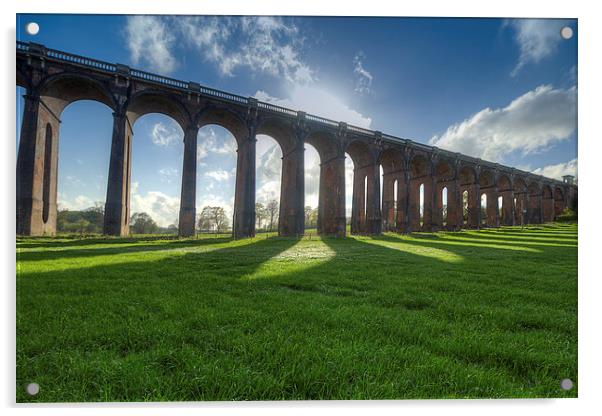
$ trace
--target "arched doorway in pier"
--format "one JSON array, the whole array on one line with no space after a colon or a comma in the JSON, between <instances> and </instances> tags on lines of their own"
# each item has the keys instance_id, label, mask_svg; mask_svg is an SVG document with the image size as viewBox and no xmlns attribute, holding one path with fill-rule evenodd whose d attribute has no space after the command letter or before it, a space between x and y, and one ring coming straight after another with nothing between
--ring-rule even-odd
<instances>
[{"instance_id":1,"label":"arched doorway in pier","mask_svg":"<svg viewBox=\"0 0 602 416\"><path fill-rule=\"evenodd\" d=\"M320 155L314 146L306 142L304 145L304 227L306 233L316 234L318 231L318 216L319 202L320 180Z\"/></svg>"},{"instance_id":2,"label":"arched doorway in pier","mask_svg":"<svg viewBox=\"0 0 602 416\"><path fill-rule=\"evenodd\" d=\"M19 144L17 156L17 233L34 235L55 234L59 225L59 231L88 233L102 231L104 191L106 191L107 157L110 151L115 103L112 95L103 84L88 76L77 74L62 73L48 76L37 88L37 94L29 95L31 87L24 78L17 74L19 113ZM59 218L58 208L87 212L69 216L67 223L78 221L79 225L65 224L65 218ZM30 154L32 146L23 145L21 134L26 134L27 143L42 143L39 147L34 146L36 155ZM23 132L21 125L25 122L36 129ZM37 119L30 119L31 115L37 115ZM31 160L36 160L32 167Z\"/></svg>"},{"instance_id":3,"label":"arched doorway in pier","mask_svg":"<svg viewBox=\"0 0 602 416\"><path fill-rule=\"evenodd\" d=\"M383 151L380 157L381 183L381 205L382 227L382 231L404 232L406 228L405 224L407 208L406 191L406 182L404 162L404 155L400 149L390 148Z\"/></svg>"},{"instance_id":4,"label":"arched doorway in pier","mask_svg":"<svg viewBox=\"0 0 602 416\"><path fill-rule=\"evenodd\" d=\"M480 192L477 191L477 177L475 169L471 166L467 165L462 165L459 170L459 184L462 195L463 213L463 223L466 228L476 228L480 225L478 221L480 206Z\"/></svg>"}]
</instances>

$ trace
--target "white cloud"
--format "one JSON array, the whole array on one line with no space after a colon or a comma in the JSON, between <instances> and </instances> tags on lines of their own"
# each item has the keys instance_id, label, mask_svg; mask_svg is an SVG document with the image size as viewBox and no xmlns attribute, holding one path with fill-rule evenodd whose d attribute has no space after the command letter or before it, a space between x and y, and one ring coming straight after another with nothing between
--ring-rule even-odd
<instances>
[{"instance_id":1,"label":"white cloud","mask_svg":"<svg viewBox=\"0 0 602 416\"><path fill-rule=\"evenodd\" d=\"M69 199L67 195L62 193L58 193L57 198L58 205L60 210L66 209L71 211L75 211L84 210L91 207L95 206L95 201L89 197L84 195L79 195L73 199Z\"/></svg>"},{"instance_id":2,"label":"white cloud","mask_svg":"<svg viewBox=\"0 0 602 416\"><path fill-rule=\"evenodd\" d=\"M265 204L269 201L274 199L279 201L280 194L282 167L282 152L279 145L272 139L267 136L259 135L257 139L257 157L256 161L257 173L257 182L256 201Z\"/></svg>"},{"instance_id":3,"label":"white cloud","mask_svg":"<svg viewBox=\"0 0 602 416\"><path fill-rule=\"evenodd\" d=\"M313 71L303 60L301 56L301 49L304 39L297 26L290 21L279 17L262 16L256 17L226 17L205 16L183 17L179 16L170 19L170 25L178 29L186 43L195 47L204 59L217 65L223 75L230 76L240 67L245 67L257 73L265 73L273 76L282 77L291 82L308 82L313 80Z\"/></svg>"},{"instance_id":4,"label":"white cloud","mask_svg":"<svg viewBox=\"0 0 602 416\"><path fill-rule=\"evenodd\" d=\"M229 222L230 227L232 223L234 199L233 197L228 200L219 195L211 194L204 194L197 198L196 205L196 210L198 215L205 206L218 206L223 207Z\"/></svg>"},{"instance_id":5,"label":"white cloud","mask_svg":"<svg viewBox=\"0 0 602 416\"><path fill-rule=\"evenodd\" d=\"M462 122L451 125L442 135L434 135L428 143L442 148L501 163L505 155L518 151L526 154L546 149L558 142L569 138L574 132L576 128L576 88L557 89L545 84L515 99L507 107L495 109L485 108Z\"/></svg>"},{"instance_id":6,"label":"white cloud","mask_svg":"<svg viewBox=\"0 0 602 416\"><path fill-rule=\"evenodd\" d=\"M572 175L577 177L577 159L572 159L570 161L553 165L549 165L544 167L533 170L533 173L547 177L555 179L562 180L562 176L567 175Z\"/></svg>"},{"instance_id":7,"label":"white cloud","mask_svg":"<svg viewBox=\"0 0 602 416\"><path fill-rule=\"evenodd\" d=\"M314 208L318 206L319 198L320 161L319 155L317 151L313 146L306 144L305 147L304 161L305 173L305 201L304 205Z\"/></svg>"},{"instance_id":8,"label":"white cloud","mask_svg":"<svg viewBox=\"0 0 602 416\"><path fill-rule=\"evenodd\" d=\"M229 172L226 171L221 169L218 169L214 171L205 172L205 176L206 176L215 180L219 182L229 180L230 176Z\"/></svg>"},{"instance_id":9,"label":"white cloud","mask_svg":"<svg viewBox=\"0 0 602 416\"><path fill-rule=\"evenodd\" d=\"M217 131L212 126L202 128L199 132L197 152L197 160L200 161L207 157L210 153L222 155L231 155L235 158L237 147L236 140L232 134L228 130L221 128Z\"/></svg>"},{"instance_id":10,"label":"white cloud","mask_svg":"<svg viewBox=\"0 0 602 416\"><path fill-rule=\"evenodd\" d=\"M159 191L150 191L143 195L139 193L137 187L132 186L131 205L130 211L132 215L137 212L145 212L151 216L159 226L165 227L171 224L176 223L179 215L180 201L180 197L171 197Z\"/></svg>"},{"instance_id":11,"label":"white cloud","mask_svg":"<svg viewBox=\"0 0 602 416\"><path fill-rule=\"evenodd\" d=\"M560 42L564 41L560 34L561 28L567 25L569 21L554 19L511 19L504 23L515 30L515 39L519 46L520 50L520 54L518 62L511 75L516 76L521 69L526 65L530 63L537 63L555 53Z\"/></svg>"},{"instance_id":12,"label":"white cloud","mask_svg":"<svg viewBox=\"0 0 602 416\"><path fill-rule=\"evenodd\" d=\"M365 54L361 51L355 55L353 60L354 66L354 72L357 76L355 91L360 94L367 94L371 92L371 88L373 77L371 73L365 69L363 65L363 61L365 58Z\"/></svg>"},{"instance_id":13,"label":"white cloud","mask_svg":"<svg viewBox=\"0 0 602 416\"><path fill-rule=\"evenodd\" d=\"M369 128L371 123L371 118L367 117L352 109L342 101L327 91L314 86L297 84L293 86L290 92L289 98L278 98L270 96L267 92L261 90L256 92L254 96L258 100L293 109L306 112L337 121L341 121L361 127Z\"/></svg>"},{"instance_id":14,"label":"white cloud","mask_svg":"<svg viewBox=\"0 0 602 416\"><path fill-rule=\"evenodd\" d=\"M137 65L141 63L152 71L164 74L169 74L176 68L177 64L176 60L171 51L174 45L175 37L170 31L165 21L161 17L155 16L144 16L137 15L126 17L126 25L125 30L127 45L130 52L133 63Z\"/></svg>"},{"instance_id":15,"label":"white cloud","mask_svg":"<svg viewBox=\"0 0 602 416\"><path fill-rule=\"evenodd\" d=\"M183 141L183 133L181 129L177 123L171 122L167 124L163 124L162 122L158 122L153 125L151 132L151 137L152 143L158 146L165 147L178 143Z\"/></svg>"}]
</instances>

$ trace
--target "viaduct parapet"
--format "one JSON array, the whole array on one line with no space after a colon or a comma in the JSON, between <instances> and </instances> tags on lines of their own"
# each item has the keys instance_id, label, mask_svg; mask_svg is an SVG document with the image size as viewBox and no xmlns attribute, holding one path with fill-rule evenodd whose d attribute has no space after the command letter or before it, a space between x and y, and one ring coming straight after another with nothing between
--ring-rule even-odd
<instances>
[{"instance_id":1,"label":"viaduct parapet","mask_svg":"<svg viewBox=\"0 0 602 416\"><path fill-rule=\"evenodd\" d=\"M351 156L354 166L351 230L352 234L377 234L383 231L410 232L550 222L566 207L577 207L577 187L569 176L560 181L397 137L206 87L194 82L187 82L48 48L40 44L16 42L16 83L26 90L17 163L17 197L16 226L18 235L52 235L56 233L58 148L61 114L70 103L80 100L94 100L105 104L113 110L113 125L103 233L125 237L129 232L133 127L137 119L150 112L171 116L185 132L179 223L179 235L190 236L195 232L196 206L197 133L204 125L214 124L227 128L235 138L238 146L233 224L233 235L237 238L255 236L256 134L266 134L276 140L282 149L282 172L278 232L285 237L304 233L304 144L309 143L319 152L320 162L318 232L323 235L343 236L346 232L344 154ZM481 194L486 194L487 207L481 207ZM443 205L443 192L447 193L447 205Z\"/></svg>"}]
</instances>

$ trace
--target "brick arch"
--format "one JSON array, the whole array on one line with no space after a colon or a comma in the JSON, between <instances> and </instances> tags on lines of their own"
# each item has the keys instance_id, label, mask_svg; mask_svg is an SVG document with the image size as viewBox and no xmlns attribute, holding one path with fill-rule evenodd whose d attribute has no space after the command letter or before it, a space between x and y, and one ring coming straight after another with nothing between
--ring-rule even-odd
<instances>
[{"instance_id":1,"label":"brick arch","mask_svg":"<svg viewBox=\"0 0 602 416\"><path fill-rule=\"evenodd\" d=\"M384 150L379 156L379 162L383 169L382 202L381 208L383 223L383 229L386 231L393 231L400 232L404 231L405 209L406 202L405 197L406 190L404 153L400 148L391 147Z\"/></svg>"},{"instance_id":2,"label":"brick arch","mask_svg":"<svg viewBox=\"0 0 602 416\"><path fill-rule=\"evenodd\" d=\"M268 116L259 118L256 133L260 135L267 135L277 142L282 154L279 213L278 220L278 231L280 236L298 236L304 233L304 223L305 173L304 169L305 151L302 140L298 136L293 122L284 120L280 117Z\"/></svg>"},{"instance_id":3,"label":"brick arch","mask_svg":"<svg viewBox=\"0 0 602 416\"><path fill-rule=\"evenodd\" d=\"M466 228L475 228L479 227L479 212L480 194L478 191L478 173L476 167L469 163L461 163L458 168L458 177L460 197L461 211L462 222ZM465 210L467 211L465 216Z\"/></svg>"},{"instance_id":4,"label":"brick arch","mask_svg":"<svg viewBox=\"0 0 602 416\"><path fill-rule=\"evenodd\" d=\"M44 103L56 117L60 119L61 114L68 105L74 102L82 100L87 100L96 101L106 105L115 112L116 106L116 102L113 95L105 84L97 80L92 77L77 73L65 72L47 77L38 87L37 90L41 98Z\"/></svg>"},{"instance_id":5,"label":"brick arch","mask_svg":"<svg viewBox=\"0 0 602 416\"><path fill-rule=\"evenodd\" d=\"M565 193L562 187L556 186L554 189L554 211L555 217L556 217L562 213L565 208Z\"/></svg>"},{"instance_id":6,"label":"brick arch","mask_svg":"<svg viewBox=\"0 0 602 416\"><path fill-rule=\"evenodd\" d=\"M439 229L444 227L448 229L454 229L460 221L459 216L461 212L458 197L456 185L456 168L454 159L445 158L441 158L436 161L433 172L435 181L433 185L435 194L434 198L435 204L433 208L433 224L435 228ZM444 193L446 197L446 203L444 206Z\"/></svg>"},{"instance_id":7,"label":"brick arch","mask_svg":"<svg viewBox=\"0 0 602 416\"><path fill-rule=\"evenodd\" d=\"M245 140L249 136L249 131L246 120L244 118L240 113L230 108L209 104L196 113L193 118L193 124L199 129L205 126L213 124L224 128L230 132L234 137L239 145L241 144L241 140Z\"/></svg>"},{"instance_id":8,"label":"brick arch","mask_svg":"<svg viewBox=\"0 0 602 416\"><path fill-rule=\"evenodd\" d=\"M527 211L527 183L524 177L519 176L514 179L513 185L514 201L513 201L515 209L515 224L521 225L527 222L526 209Z\"/></svg>"},{"instance_id":9,"label":"brick arch","mask_svg":"<svg viewBox=\"0 0 602 416\"><path fill-rule=\"evenodd\" d=\"M411 179L414 179L426 176L430 174L430 161L428 155L423 153L415 153L411 158L409 164L409 171Z\"/></svg>"},{"instance_id":10,"label":"brick arch","mask_svg":"<svg viewBox=\"0 0 602 416\"><path fill-rule=\"evenodd\" d=\"M542 188L540 184L536 181L530 181L527 186L527 194L528 198L527 205L527 222L531 224L536 224L542 222Z\"/></svg>"},{"instance_id":11,"label":"brick arch","mask_svg":"<svg viewBox=\"0 0 602 416\"><path fill-rule=\"evenodd\" d=\"M462 164L459 168L458 173L460 185L464 186L476 184L477 180L477 173L476 168L472 166L467 164Z\"/></svg>"},{"instance_id":12,"label":"brick arch","mask_svg":"<svg viewBox=\"0 0 602 416\"><path fill-rule=\"evenodd\" d=\"M345 209L345 162L344 153L335 134L322 130L309 131L304 141L313 146L318 153L320 160L320 173L319 192L318 215L318 233L324 235L329 235L344 236L346 232Z\"/></svg>"},{"instance_id":13,"label":"brick arch","mask_svg":"<svg viewBox=\"0 0 602 416\"><path fill-rule=\"evenodd\" d=\"M189 112L176 95L158 90L145 90L131 96L125 103L126 113L130 124L133 127L138 119L144 115L154 113L162 114L170 117L177 122L184 132L191 126L191 118Z\"/></svg>"},{"instance_id":14,"label":"brick arch","mask_svg":"<svg viewBox=\"0 0 602 416\"><path fill-rule=\"evenodd\" d=\"M501 173L498 176L497 180L498 190L501 192L508 191L512 190L512 182L510 178L507 174Z\"/></svg>"},{"instance_id":15,"label":"brick arch","mask_svg":"<svg viewBox=\"0 0 602 416\"><path fill-rule=\"evenodd\" d=\"M390 147L392 148L385 149L379 156L379 161L385 175L390 173L399 172L403 170L405 166L404 161L404 155L403 151L397 148Z\"/></svg>"},{"instance_id":16,"label":"brick arch","mask_svg":"<svg viewBox=\"0 0 602 416\"><path fill-rule=\"evenodd\" d=\"M510 226L515 224L514 205L514 195L511 177L503 172L498 174L497 182L498 192L502 202L501 205L500 224Z\"/></svg>"},{"instance_id":17,"label":"brick arch","mask_svg":"<svg viewBox=\"0 0 602 416\"><path fill-rule=\"evenodd\" d=\"M325 163L335 158L342 157L344 153L335 134L326 131L316 130L308 133L304 139L304 141L313 146L318 152L320 159L320 163Z\"/></svg>"},{"instance_id":18,"label":"brick arch","mask_svg":"<svg viewBox=\"0 0 602 416\"><path fill-rule=\"evenodd\" d=\"M481 188L492 187L495 183L495 174L491 169L483 168L480 173L479 178L479 183Z\"/></svg>"},{"instance_id":19,"label":"brick arch","mask_svg":"<svg viewBox=\"0 0 602 416\"><path fill-rule=\"evenodd\" d=\"M377 158L370 145L363 141L355 139L347 143L346 152L351 158L354 164L353 177L352 212L351 213L351 234L375 234L380 232L380 166L377 162ZM378 232L375 228L375 221L378 221ZM378 220L374 218L378 216ZM378 215L376 213L378 209Z\"/></svg>"},{"instance_id":20,"label":"brick arch","mask_svg":"<svg viewBox=\"0 0 602 416\"><path fill-rule=\"evenodd\" d=\"M295 128L292 123L276 117L267 117L259 120L256 132L256 134L269 136L275 140L281 148L283 155L284 155L296 149L298 145L297 136L296 138Z\"/></svg>"},{"instance_id":21,"label":"brick arch","mask_svg":"<svg viewBox=\"0 0 602 416\"><path fill-rule=\"evenodd\" d=\"M377 160L370 146L366 143L360 140L355 139L349 142L345 147L345 151L351 158L354 164L354 168L357 169L363 168L363 167L375 164Z\"/></svg>"},{"instance_id":22,"label":"brick arch","mask_svg":"<svg viewBox=\"0 0 602 416\"><path fill-rule=\"evenodd\" d=\"M437 161L434 168L434 173L438 181L451 181L455 176L454 164L452 160L446 159L445 158Z\"/></svg>"},{"instance_id":23,"label":"brick arch","mask_svg":"<svg viewBox=\"0 0 602 416\"><path fill-rule=\"evenodd\" d=\"M544 184L542 188L542 214L543 218L542 218L544 222L553 222L555 215L554 203L554 199L552 187L548 184Z\"/></svg>"}]
</instances>

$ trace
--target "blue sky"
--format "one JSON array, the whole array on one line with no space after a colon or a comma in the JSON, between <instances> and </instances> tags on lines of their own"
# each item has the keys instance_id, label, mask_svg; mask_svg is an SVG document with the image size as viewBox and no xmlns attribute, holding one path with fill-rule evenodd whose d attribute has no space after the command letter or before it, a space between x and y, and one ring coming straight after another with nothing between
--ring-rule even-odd
<instances>
[{"instance_id":1,"label":"blue sky","mask_svg":"<svg viewBox=\"0 0 602 416\"><path fill-rule=\"evenodd\" d=\"M41 42L46 46L183 79L305 111L558 178L565 174L576 174L577 20L500 19L275 17L110 16L80 15L17 15L17 40ZM112 123L111 111L102 104L86 101L70 104L62 115L59 155L59 203L61 208L80 209L105 200ZM176 221L179 204L183 144L181 128L167 116L152 114L142 117L134 126L132 181L132 212L147 211L163 226ZM232 211L237 144L225 129L209 125L199 132L197 207L219 204ZM270 137L259 137L257 198L260 203L279 196L281 150ZM309 144L306 148L306 205L317 205L319 158ZM40 24L40 32L33 37L25 32L25 25L32 20ZM347 207L349 212L352 162L348 161ZM569 40L560 37L560 28L570 26L575 34ZM17 102L20 106L22 91L17 91Z\"/></svg>"}]
</instances>

